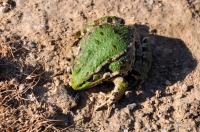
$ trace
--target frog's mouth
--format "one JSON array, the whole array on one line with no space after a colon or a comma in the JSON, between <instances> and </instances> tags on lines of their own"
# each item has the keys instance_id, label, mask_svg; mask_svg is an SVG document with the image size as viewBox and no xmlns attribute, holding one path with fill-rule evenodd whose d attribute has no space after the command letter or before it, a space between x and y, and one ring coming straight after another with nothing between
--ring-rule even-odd
<instances>
[{"instance_id":1,"label":"frog's mouth","mask_svg":"<svg viewBox=\"0 0 200 132\"><path fill-rule=\"evenodd\" d=\"M79 85L75 83L72 82L72 88L75 90L81 90L86 89L92 86L92 82L86 82L80 85L79 83Z\"/></svg>"},{"instance_id":2,"label":"frog's mouth","mask_svg":"<svg viewBox=\"0 0 200 132\"><path fill-rule=\"evenodd\" d=\"M72 81L72 88L75 90L81 90L90 88L99 84L100 84L106 80L109 81L114 77L116 77L116 75L119 75L119 72L113 72L113 74L110 70L110 72L106 72L101 74L101 73L96 74L92 75L89 79L84 81L84 82L78 84L75 80L75 82Z\"/></svg>"}]
</instances>

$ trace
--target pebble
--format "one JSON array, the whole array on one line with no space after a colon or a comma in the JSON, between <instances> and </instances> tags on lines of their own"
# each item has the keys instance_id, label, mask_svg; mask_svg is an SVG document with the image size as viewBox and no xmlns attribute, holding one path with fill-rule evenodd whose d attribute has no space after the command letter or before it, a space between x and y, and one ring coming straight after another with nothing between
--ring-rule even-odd
<instances>
[{"instance_id":1,"label":"pebble","mask_svg":"<svg viewBox=\"0 0 200 132\"><path fill-rule=\"evenodd\" d=\"M171 85L171 82L168 80L166 80L165 83L168 87L169 86Z\"/></svg>"},{"instance_id":2,"label":"pebble","mask_svg":"<svg viewBox=\"0 0 200 132\"><path fill-rule=\"evenodd\" d=\"M36 44L33 42L29 41L27 44L27 46L34 48L36 48Z\"/></svg>"},{"instance_id":3,"label":"pebble","mask_svg":"<svg viewBox=\"0 0 200 132\"><path fill-rule=\"evenodd\" d=\"M16 5L19 6L24 6L24 0L16 0Z\"/></svg>"},{"instance_id":4,"label":"pebble","mask_svg":"<svg viewBox=\"0 0 200 132\"><path fill-rule=\"evenodd\" d=\"M92 1L90 1L86 3L85 4L86 7L92 6Z\"/></svg>"},{"instance_id":5,"label":"pebble","mask_svg":"<svg viewBox=\"0 0 200 132\"><path fill-rule=\"evenodd\" d=\"M132 104L127 105L127 107L129 111L133 111L133 109L138 105L136 103L132 103Z\"/></svg>"},{"instance_id":6,"label":"pebble","mask_svg":"<svg viewBox=\"0 0 200 132\"><path fill-rule=\"evenodd\" d=\"M91 97L89 98L92 103L94 101L94 97Z\"/></svg>"},{"instance_id":7,"label":"pebble","mask_svg":"<svg viewBox=\"0 0 200 132\"><path fill-rule=\"evenodd\" d=\"M126 91L125 93L125 97L128 98L129 98L132 93L132 91Z\"/></svg>"},{"instance_id":8,"label":"pebble","mask_svg":"<svg viewBox=\"0 0 200 132\"><path fill-rule=\"evenodd\" d=\"M99 120L97 121L102 120L104 119L103 116L103 112L101 111L96 111L95 115L94 120Z\"/></svg>"},{"instance_id":9,"label":"pebble","mask_svg":"<svg viewBox=\"0 0 200 132\"><path fill-rule=\"evenodd\" d=\"M160 90L156 90L155 94L156 98L162 97L161 96L161 91Z\"/></svg>"},{"instance_id":10,"label":"pebble","mask_svg":"<svg viewBox=\"0 0 200 132\"><path fill-rule=\"evenodd\" d=\"M182 91L187 92L188 88L188 86L184 83L181 88Z\"/></svg>"},{"instance_id":11,"label":"pebble","mask_svg":"<svg viewBox=\"0 0 200 132\"><path fill-rule=\"evenodd\" d=\"M153 5L154 1L155 0L149 0L149 4L152 5Z\"/></svg>"},{"instance_id":12,"label":"pebble","mask_svg":"<svg viewBox=\"0 0 200 132\"><path fill-rule=\"evenodd\" d=\"M0 7L0 12L7 13L9 10L9 8L5 7Z\"/></svg>"},{"instance_id":13,"label":"pebble","mask_svg":"<svg viewBox=\"0 0 200 132\"><path fill-rule=\"evenodd\" d=\"M29 96L28 94L29 97L29 99L32 103L35 99L35 98L31 93Z\"/></svg>"}]
</instances>

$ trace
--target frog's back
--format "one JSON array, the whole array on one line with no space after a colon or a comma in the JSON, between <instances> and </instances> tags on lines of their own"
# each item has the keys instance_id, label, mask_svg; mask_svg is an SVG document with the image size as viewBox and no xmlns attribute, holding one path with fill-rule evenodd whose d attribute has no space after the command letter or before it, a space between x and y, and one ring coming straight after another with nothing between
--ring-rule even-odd
<instances>
[{"instance_id":1,"label":"frog's back","mask_svg":"<svg viewBox=\"0 0 200 132\"><path fill-rule=\"evenodd\" d=\"M80 90L85 88L83 87L88 87L89 83L87 83L87 86L79 86L80 84L84 84L84 82L91 78L94 74L102 70L102 66L105 73L106 70L111 71L115 69L109 69L109 66L106 65L108 61L112 61L114 57L115 57L121 54L125 51L132 40L133 39L129 38L133 36L133 31L134 29L127 26L119 26L107 24L103 24L93 29L93 32L89 32L84 36L80 42L81 46L81 52L77 58L76 58L72 74L72 87L75 89Z\"/></svg>"}]
</instances>

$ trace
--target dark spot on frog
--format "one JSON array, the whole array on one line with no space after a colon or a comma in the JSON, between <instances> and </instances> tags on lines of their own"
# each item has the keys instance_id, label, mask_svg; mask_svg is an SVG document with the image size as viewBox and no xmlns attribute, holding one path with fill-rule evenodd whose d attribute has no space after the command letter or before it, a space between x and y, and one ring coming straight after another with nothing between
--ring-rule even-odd
<instances>
[{"instance_id":1,"label":"dark spot on frog","mask_svg":"<svg viewBox=\"0 0 200 132\"><path fill-rule=\"evenodd\" d=\"M112 44L111 44L114 49L117 49L116 45Z\"/></svg>"},{"instance_id":2,"label":"dark spot on frog","mask_svg":"<svg viewBox=\"0 0 200 132\"><path fill-rule=\"evenodd\" d=\"M103 36L105 34L102 32L99 33Z\"/></svg>"},{"instance_id":3,"label":"dark spot on frog","mask_svg":"<svg viewBox=\"0 0 200 132\"><path fill-rule=\"evenodd\" d=\"M101 25L98 26L101 28L103 28L103 26Z\"/></svg>"},{"instance_id":4,"label":"dark spot on frog","mask_svg":"<svg viewBox=\"0 0 200 132\"><path fill-rule=\"evenodd\" d=\"M98 44L99 44L99 40L95 40L95 43Z\"/></svg>"}]
</instances>

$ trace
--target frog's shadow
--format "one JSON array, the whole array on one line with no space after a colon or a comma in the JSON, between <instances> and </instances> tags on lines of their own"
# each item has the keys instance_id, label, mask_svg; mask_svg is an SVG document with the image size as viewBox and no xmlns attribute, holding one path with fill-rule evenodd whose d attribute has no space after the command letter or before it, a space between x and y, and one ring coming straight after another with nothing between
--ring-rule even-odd
<instances>
[{"instance_id":1,"label":"frog's shadow","mask_svg":"<svg viewBox=\"0 0 200 132\"><path fill-rule=\"evenodd\" d=\"M166 83L165 85L166 80L169 80L171 84L172 85L179 81L181 81L190 73L196 68L197 64L197 60L194 59L191 53L184 43L181 39L165 37L163 36L156 35L156 30L151 31L152 35L148 33L149 27L148 27L144 25L134 25L142 38L145 36L149 37L151 41L152 51L153 58L151 68L144 83L142 84L140 89L136 88L132 88L128 90L132 92L130 93L128 97L122 97L118 103L117 102L116 108L121 109L125 107L130 104L136 103L137 105L135 109L141 109L142 107L141 103L154 96L155 96L155 92L158 90L162 93L162 97L164 96L168 96L172 95L172 93L170 94L166 93ZM105 91L105 84L103 83L104 84L96 87L97 88L92 88L85 91L81 92L81 96L87 98L83 100L81 100L81 104L82 104L79 108L85 106L87 101L85 100L89 99L87 96L95 92ZM193 86L189 86L189 91L191 87ZM110 114L113 115L114 111ZM136 93L140 93L141 94L136 94Z\"/></svg>"}]
</instances>

